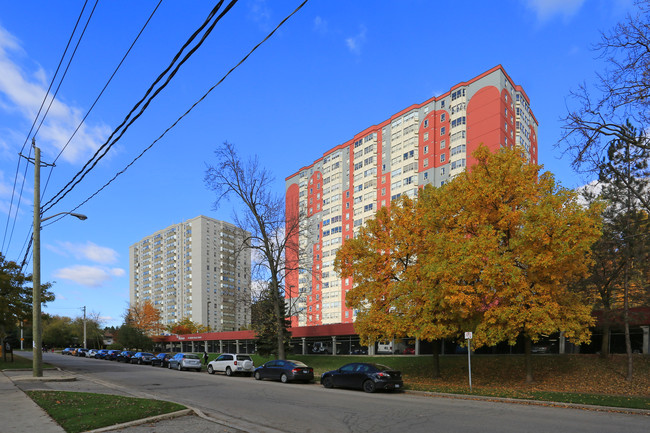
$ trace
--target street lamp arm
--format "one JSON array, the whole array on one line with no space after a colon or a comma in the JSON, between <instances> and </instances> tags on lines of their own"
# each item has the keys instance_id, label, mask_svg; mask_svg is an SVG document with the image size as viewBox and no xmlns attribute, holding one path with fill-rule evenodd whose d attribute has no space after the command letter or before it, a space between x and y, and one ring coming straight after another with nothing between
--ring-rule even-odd
<instances>
[{"instance_id":1,"label":"street lamp arm","mask_svg":"<svg viewBox=\"0 0 650 433\"><path fill-rule=\"evenodd\" d=\"M70 212L61 212L54 215L47 217L43 218L39 221L43 222L45 221L61 215L70 215L75 217L83 221L87 219L87 216L82 214Z\"/></svg>"}]
</instances>

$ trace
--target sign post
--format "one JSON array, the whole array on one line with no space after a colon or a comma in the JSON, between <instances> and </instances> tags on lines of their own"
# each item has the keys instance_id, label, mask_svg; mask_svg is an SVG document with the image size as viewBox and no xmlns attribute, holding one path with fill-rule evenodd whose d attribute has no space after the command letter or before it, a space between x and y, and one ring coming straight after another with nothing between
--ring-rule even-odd
<instances>
[{"instance_id":1,"label":"sign post","mask_svg":"<svg viewBox=\"0 0 650 433\"><path fill-rule=\"evenodd\" d=\"M468 344L467 349L468 347L468 365L469 379L469 383L470 393L472 390L472 384L471 363L471 346L472 332L465 332L465 340L466 338Z\"/></svg>"}]
</instances>

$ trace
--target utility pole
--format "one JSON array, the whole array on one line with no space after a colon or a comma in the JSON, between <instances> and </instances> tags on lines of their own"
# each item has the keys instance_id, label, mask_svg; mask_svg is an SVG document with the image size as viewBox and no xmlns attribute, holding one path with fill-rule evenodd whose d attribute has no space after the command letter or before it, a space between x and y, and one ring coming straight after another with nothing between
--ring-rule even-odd
<instances>
[{"instance_id":1,"label":"utility pole","mask_svg":"<svg viewBox=\"0 0 650 433\"><path fill-rule=\"evenodd\" d=\"M33 377L43 377L42 352L41 301L41 265L40 261L41 257L40 240L41 222L60 215L70 215L82 220L88 219L85 215L69 212L61 212L45 218L41 219L40 198L40 168L41 164L40 155L40 150L36 145L35 138L32 138L32 145L34 149L34 163L35 167L34 176L34 205L33 246L33 273L32 277L33 289L33 298L32 302L33 318Z\"/></svg>"},{"instance_id":2,"label":"utility pole","mask_svg":"<svg viewBox=\"0 0 650 433\"><path fill-rule=\"evenodd\" d=\"M41 275L40 262L40 229L41 221L40 198L40 149L36 146L34 137L32 143L35 153L34 163L35 167L34 176L34 206L33 247L33 273L32 277L33 287L33 377L43 377L42 352L41 315L41 284L40 279Z\"/></svg>"},{"instance_id":3,"label":"utility pole","mask_svg":"<svg viewBox=\"0 0 650 433\"><path fill-rule=\"evenodd\" d=\"M82 307L83 311L83 347L86 348L87 348L86 336L86 306L84 306Z\"/></svg>"}]
</instances>

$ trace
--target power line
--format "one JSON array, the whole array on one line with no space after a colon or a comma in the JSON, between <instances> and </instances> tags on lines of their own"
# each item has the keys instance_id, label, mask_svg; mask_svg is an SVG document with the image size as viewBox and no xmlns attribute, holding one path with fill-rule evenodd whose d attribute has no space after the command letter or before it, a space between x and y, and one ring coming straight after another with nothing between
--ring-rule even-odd
<instances>
[{"instance_id":1,"label":"power line","mask_svg":"<svg viewBox=\"0 0 650 433\"><path fill-rule=\"evenodd\" d=\"M156 79L146 92L142 98L131 110L120 125L114 130L106 141L95 153L79 172L73 176L72 180L41 208L41 214L50 209L55 205L77 185L95 166L106 154L110 149L121 137L131 124L142 114L149 104L157 95L169 82L177 72L181 65L186 62L189 58L203 43L214 27L229 10L236 4L238 0L232 0L226 7L217 17L196 45L185 56L175 67L174 65L182 55L183 52L210 23L217 13L223 4L225 0L220 0L210 12L205 20L201 25L190 37L176 54L168 66ZM152 92L155 87L165 76L172 68L174 68L164 83L148 99L137 114L124 128L117 137L111 142L113 137L127 122L131 116ZM31 243L27 247L23 261L25 264L29 255ZM50 224L55 222L61 219L61 217L53 220ZM75 181L78 176L80 178Z\"/></svg>"},{"instance_id":2,"label":"power line","mask_svg":"<svg viewBox=\"0 0 650 433\"><path fill-rule=\"evenodd\" d=\"M260 46L270 38L283 24L303 7L309 0L304 0L293 12L286 17L260 42L244 56L240 62L232 68L214 85L206 92L184 113L156 139L136 157L123 169L120 171L111 179L95 192L70 211L73 212L93 198L112 183L116 178L122 174L129 168L149 150L171 130L200 103L238 67L247 60L250 55Z\"/></svg>"},{"instance_id":3,"label":"power line","mask_svg":"<svg viewBox=\"0 0 650 433\"><path fill-rule=\"evenodd\" d=\"M232 0L224 10L211 25L196 46L191 49L185 56L175 67L174 65L183 52L193 41L200 32L207 26L223 4L224 0L220 0L218 4L214 7L204 22L192 35L176 54L172 61L164 71L160 74L146 92L142 99L140 99L128 114L120 125L114 130L106 141L83 167L80 171L75 174L72 179L43 206L43 212L47 211L55 205L71 191L96 165L107 153L110 149L123 135L133 122L139 118L154 98L162 91L177 72L181 65L186 62L193 53L199 48L210 33L216 24L239 0ZM155 87L173 67L172 71L164 82L154 91ZM139 108L138 113L131 119L132 114ZM112 138L117 134L115 139Z\"/></svg>"},{"instance_id":4,"label":"power line","mask_svg":"<svg viewBox=\"0 0 650 433\"><path fill-rule=\"evenodd\" d=\"M87 0L86 0L78 17L60 60L47 90L44 96L36 116L22 146L20 153L24 151L26 145L48 97L51 89L54 84L60 68L65 58L80 21L87 5ZM8 215L5 227L5 232L3 237L2 250L5 251L5 243L7 236L9 224L12 215L14 199L16 190L17 182L21 159L19 158L18 160ZM9 240L7 244L7 250L8 250L14 231L25 181L28 164L26 164L25 172L22 183L21 190L17 204L13 223ZM29 156L31 156L31 147L30 149Z\"/></svg>"},{"instance_id":5,"label":"power line","mask_svg":"<svg viewBox=\"0 0 650 433\"><path fill-rule=\"evenodd\" d=\"M163 1L160 0L155 7L126 52L116 67L106 83L72 134L54 160L53 163L54 165L68 146L92 111L99 100L102 96L122 65L141 36L156 12ZM43 190L43 194L45 193L53 171L51 167Z\"/></svg>"}]
</instances>

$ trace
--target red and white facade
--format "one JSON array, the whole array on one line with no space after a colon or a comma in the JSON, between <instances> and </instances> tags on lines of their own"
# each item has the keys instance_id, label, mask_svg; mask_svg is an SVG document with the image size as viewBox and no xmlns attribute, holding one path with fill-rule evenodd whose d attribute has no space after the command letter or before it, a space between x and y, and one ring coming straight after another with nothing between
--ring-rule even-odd
<instances>
[{"instance_id":1,"label":"red and white facade","mask_svg":"<svg viewBox=\"0 0 650 433\"><path fill-rule=\"evenodd\" d=\"M382 206L388 206L391 200L405 194L414 198L418 188L426 184L441 185L474 163L471 154L482 144L495 151L501 147L521 146L533 162L537 162L537 122L530 108L530 101L522 88L515 84L500 65L470 80L454 85L448 92L404 109L377 125L366 128L348 141L325 152L322 157L286 178L286 211L289 218L300 215L303 236L292 239L300 246L300 257L293 251L287 251L287 272L285 283L287 300L291 306L293 326L307 326L354 322L354 312L345 306L345 294L352 286L351 279L339 279L333 267L335 253L345 240L353 237L356 230ZM294 270L311 268L311 272Z\"/></svg>"}]
</instances>

